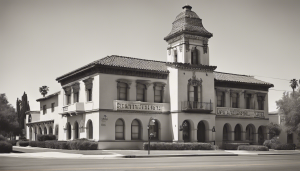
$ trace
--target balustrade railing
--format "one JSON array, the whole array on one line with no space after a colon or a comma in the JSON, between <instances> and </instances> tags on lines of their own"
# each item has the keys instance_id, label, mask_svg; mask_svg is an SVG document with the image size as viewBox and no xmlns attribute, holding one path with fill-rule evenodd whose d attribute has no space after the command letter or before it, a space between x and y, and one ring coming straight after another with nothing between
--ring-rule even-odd
<instances>
[{"instance_id":1,"label":"balustrade railing","mask_svg":"<svg viewBox=\"0 0 300 171\"><path fill-rule=\"evenodd\" d=\"M183 111L184 110L208 110L212 111L213 109L213 103L209 102L205 102L191 101L183 101L181 105Z\"/></svg>"}]
</instances>

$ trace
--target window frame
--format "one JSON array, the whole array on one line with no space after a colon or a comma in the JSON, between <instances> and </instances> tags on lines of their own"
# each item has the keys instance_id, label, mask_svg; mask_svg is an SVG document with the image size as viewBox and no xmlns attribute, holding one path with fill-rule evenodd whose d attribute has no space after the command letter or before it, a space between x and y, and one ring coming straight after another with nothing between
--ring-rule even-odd
<instances>
[{"instance_id":1,"label":"window frame","mask_svg":"<svg viewBox=\"0 0 300 171\"><path fill-rule=\"evenodd\" d=\"M55 102L51 103L51 112L53 113L55 110Z\"/></svg>"},{"instance_id":2,"label":"window frame","mask_svg":"<svg viewBox=\"0 0 300 171\"><path fill-rule=\"evenodd\" d=\"M117 81L116 79L117 85L117 100L122 100L127 101L131 98L129 98L130 94L130 88L132 81L127 79L118 79ZM123 99L120 98L121 89L120 89L122 85L126 85L125 90L126 95L124 96L127 96ZM122 88L124 88L123 86Z\"/></svg>"},{"instance_id":3,"label":"window frame","mask_svg":"<svg viewBox=\"0 0 300 171\"><path fill-rule=\"evenodd\" d=\"M125 140L125 124L123 119L120 118L116 120L115 125L115 140ZM122 122L122 126L121 124L117 125L118 123L117 124L118 121ZM116 129L119 128L119 127L121 128L121 132L116 132L120 129ZM123 135L121 136L123 137L118 137L117 134Z\"/></svg>"},{"instance_id":4,"label":"window frame","mask_svg":"<svg viewBox=\"0 0 300 171\"><path fill-rule=\"evenodd\" d=\"M131 140L141 140L141 123L138 121L140 120L134 119L131 124ZM137 133L132 132L135 130L132 128L136 128L137 129ZM133 125L133 124L136 120L137 125ZM133 138L135 137L132 135L137 135L137 138Z\"/></svg>"},{"instance_id":5,"label":"window frame","mask_svg":"<svg viewBox=\"0 0 300 171\"><path fill-rule=\"evenodd\" d=\"M217 107L225 107L225 92L223 91L217 91ZM220 101L221 104L219 104Z\"/></svg>"},{"instance_id":6,"label":"window frame","mask_svg":"<svg viewBox=\"0 0 300 171\"><path fill-rule=\"evenodd\" d=\"M47 105L45 105L47 104L43 105L42 109L43 107L43 115L47 114Z\"/></svg>"},{"instance_id":7,"label":"window frame","mask_svg":"<svg viewBox=\"0 0 300 171\"><path fill-rule=\"evenodd\" d=\"M239 108L239 93L238 92L234 92L232 93L231 94L231 107L234 108ZM235 103L233 102L236 101Z\"/></svg>"},{"instance_id":8,"label":"window frame","mask_svg":"<svg viewBox=\"0 0 300 171\"><path fill-rule=\"evenodd\" d=\"M154 93L154 103L164 103L164 89L166 84L164 83L159 82L155 82L153 87ZM156 100L156 96L158 96L157 93L157 91L161 92L160 93L160 100L158 101ZM161 90L157 90L159 88L161 88Z\"/></svg>"}]
</instances>

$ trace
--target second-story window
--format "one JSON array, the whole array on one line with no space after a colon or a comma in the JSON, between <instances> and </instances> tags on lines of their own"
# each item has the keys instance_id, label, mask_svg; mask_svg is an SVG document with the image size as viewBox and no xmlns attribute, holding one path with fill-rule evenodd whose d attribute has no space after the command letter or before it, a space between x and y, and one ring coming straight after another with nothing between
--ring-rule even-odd
<instances>
[{"instance_id":1,"label":"second-story window","mask_svg":"<svg viewBox=\"0 0 300 171\"><path fill-rule=\"evenodd\" d=\"M154 90L154 102L157 103L163 103L164 92L164 88L165 84L163 83L154 83L154 88L153 86Z\"/></svg>"},{"instance_id":2,"label":"second-story window","mask_svg":"<svg viewBox=\"0 0 300 171\"><path fill-rule=\"evenodd\" d=\"M54 107L55 103L51 103L51 112L54 112L55 108Z\"/></svg>"},{"instance_id":3,"label":"second-story window","mask_svg":"<svg viewBox=\"0 0 300 171\"><path fill-rule=\"evenodd\" d=\"M85 83L85 87L86 93L87 101L91 101L93 100L92 96L93 92L93 82L94 78L89 78L85 80L82 81Z\"/></svg>"},{"instance_id":4,"label":"second-story window","mask_svg":"<svg viewBox=\"0 0 300 171\"><path fill-rule=\"evenodd\" d=\"M177 54L177 50L174 50L174 62L177 62L178 61L177 57L178 55Z\"/></svg>"},{"instance_id":5,"label":"second-story window","mask_svg":"<svg viewBox=\"0 0 300 171\"><path fill-rule=\"evenodd\" d=\"M232 108L238 108L238 102L239 98L238 93L232 93Z\"/></svg>"},{"instance_id":6,"label":"second-story window","mask_svg":"<svg viewBox=\"0 0 300 171\"><path fill-rule=\"evenodd\" d=\"M217 92L217 107L225 107L225 92Z\"/></svg>"},{"instance_id":7,"label":"second-story window","mask_svg":"<svg viewBox=\"0 0 300 171\"><path fill-rule=\"evenodd\" d=\"M136 100L139 101L145 102L146 100L145 95L146 97L146 86L142 84L137 84L137 88L136 91L137 95Z\"/></svg>"},{"instance_id":8,"label":"second-story window","mask_svg":"<svg viewBox=\"0 0 300 171\"><path fill-rule=\"evenodd\" d=\"M46 105L43 105L43 114L46 114L47 112L47 110Z\"/></svg>"},{"instance_id":9,"label":"second-story window","mask_svg":"<svg viewBox=\"0 0 300 171\"><path fill-rule=\"evenodd\" d=\"M77 83L75 83L72 85L73 93L73 99L74 97L73 101L74 103L79 102L79 95L80 85L77 81Z\"/></svg>"},{"instance_id":10,"label":"second-story window","mask_svg":"<svg viewBox=\"0 0 300 171\"><path fill-rule=\"evenodd\" d=\"M245 94L245 97L246 109L251 109L251 99L252 95L250 94Z\"/></svg>"},{"instance_id":11,"label":"second-story window","mask_svg":"<svg viewBox=\"0 0 300 171\"><path fill-rule=\"evenodd\" d=\"M118 79L117 82L117 99L120 100L128 100L129 98L129 92L130 86L132 81L131 80L123 79Z\"/></svg>"},{"instance_id":12,"label":"second-story window","mask_svg":"<svg viewBox=\"0 0 300 171\"><path fill-rule=\"evenodd\" d=\"M257 96L258 108L258 110L264 110L264 97L262 96Z\"/></svg>"},{"instance_id":13,"label":"second-story window","mask_svg":"<svg viewBox=\"0 0 300 171\"><path fill-rule=\"evenodd\" d=\"M71 87L69 86L67 87L65 87L63 88L65 92L65 104L67 105L71 104Z\"/></svg>"}]
</instances>

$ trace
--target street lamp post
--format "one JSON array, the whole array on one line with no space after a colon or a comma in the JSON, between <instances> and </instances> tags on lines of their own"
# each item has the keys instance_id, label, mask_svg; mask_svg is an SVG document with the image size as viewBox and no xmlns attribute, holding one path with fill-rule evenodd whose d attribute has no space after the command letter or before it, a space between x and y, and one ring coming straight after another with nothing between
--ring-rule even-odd
<instances>
[{"instance_id":1,"label":"street lamp post","mask_svg":"<svg viewBox=\"0 0 300 171\"><path fill-rule=\"evenodd\" d=\"M153 133L150 134L150 126L156 125L155 124L155 119L153 119L152 116L149 120L148 127L147 126L148 130L148 155L150 155L150 141L152 135L153 137Z\"/></svg>"}]
</instances>

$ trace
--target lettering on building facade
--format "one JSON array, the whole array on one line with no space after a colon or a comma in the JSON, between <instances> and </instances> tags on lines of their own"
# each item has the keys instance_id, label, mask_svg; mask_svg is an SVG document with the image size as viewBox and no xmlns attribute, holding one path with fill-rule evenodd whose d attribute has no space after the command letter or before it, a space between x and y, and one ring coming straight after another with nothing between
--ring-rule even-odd
<instances>
[{"instance_id":1,"label":"lettering on building facade","mask_svg":"<svg viewBox=\"0 0 300 171\"><path fill-rule=\"evenodd\" d=\"M253 110L249 109L244 109L228 108L217 108L217 112L216 113L217 115L228 116L245 117L260 118L264 118L265 116L264 117L264 112L262 111L256 111L252 109Z\"/></svg>"}]
</instances>

